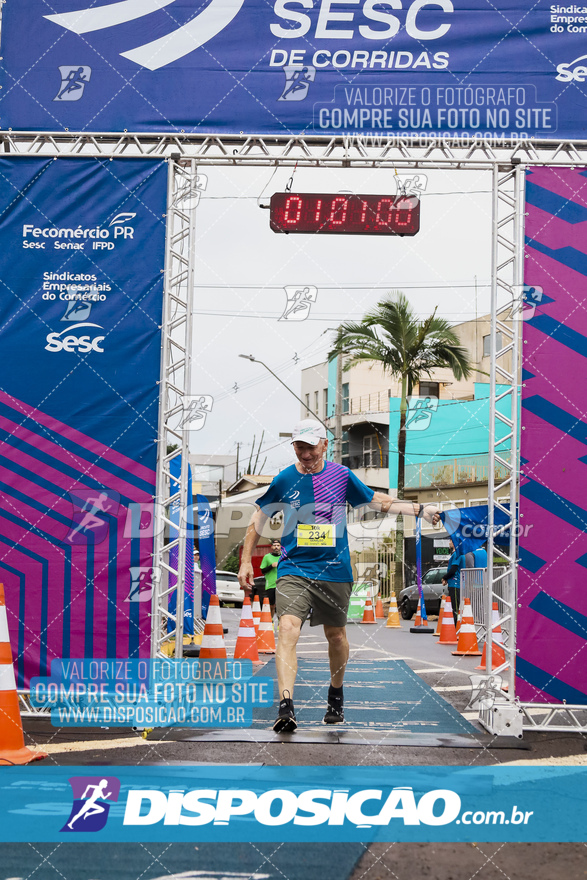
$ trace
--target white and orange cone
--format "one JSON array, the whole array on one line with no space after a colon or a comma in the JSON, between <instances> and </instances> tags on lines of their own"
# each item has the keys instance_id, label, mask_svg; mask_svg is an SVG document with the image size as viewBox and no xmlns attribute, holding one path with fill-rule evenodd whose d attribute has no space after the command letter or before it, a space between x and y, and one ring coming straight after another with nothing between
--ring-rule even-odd
<instances>
[{"instance_id":1,"label":"white and orange cone","mask_svg":"<svg viewBox=\"0 0 587 880\"><path fill-rule=\"evenodd\" d=\"M421 603L421 599L419 596L418 603L416 613L415 621L414 623L414 627L417 627L422 626Z\"/></svg>"},{"instance_id":2,"label":"white and orange cone","mask_svg":"<svg viewBox=\"0 0 587 880\"><path fill-rule=\"evenodd\" d=\"M363 617L361 622L364 624L375 624L376 622L371 597L366 599Z\"/></svg>"},{"instance_id":3,"label":"white and orange cone","mask_svg":"<svg viewBox=\"0 0 587 880\"><path fill-rule=\"evenodd\" d=\"M257 645L259 653L275 653L276 647L269 599L265 596L261 615L261 619L257 635Z\"/></svg>"},{"instance_id":4,"label":"white and orange cone","mask_svg":"<svg viewBox=\"0 0 587 880\"><path fill-rule=\"evenodd\" d=\"M451 653L457 656L465 655L470 656L481 656L478 646L474 618L470 598L465 598L462 608L461 621L457 639L457 649Z\"/></svg>"},{"instance_id":5,"label":"white and orange cone","mask_svg":"<svg viewBox=\"0 0 587 880\"><path fill-rule=\"evenodd\" d=\"M258 629L261 617L261 607L258 594L255 594L253 603L252 608L252 615L254 623L255 631L258 634Z\"/></svg>"},{"instance_id":6,"label":"white and orange cone","mask_svg":"<svg viewBox=\"0 0 587 880\"><path fill-rule=\"evenodd\" d=\"M246 597L243 602L241 618L234 653L234 659L248 659L255 663L260 663L257 645L257 641L251 606L250 598Z\"/></svg>"},{"instance_id":7,"label":"white and orange cone","mask_svg":"<svg viewBox=\"0 0 587 880\"><path fill-rule=\"evenodd\" d=\"M381 595L382 594L378 593L375 608L375 619L385 619L385 617Z\"/></svg>"},{"instance_id":8,"label":"white and orange cone","mask_svg":"<svg viewBox=\"0 0 587 880\"><path fill-rule=\"evenodd\" d=\"M390 603L388 615L386 624L386 628L401 628L401 624L400 620L399 615L396 596L392 593L390 599Z\"/></svg>"},{"instance_id":9,"label":"white and orange cone","mask_svg":"<svg viewBox=\"0 0 587 880\"><path fill-rule=\"evenodd\" d=\"M446 596L445 601L444 613L442 619L440 635L439 640L437 644L453 645L457 645L457 638L451 601L450 596Z\"/></svg>"},{"instance_id":10,"label":"white and orange cone","mask_svg":"<svg viewBox=\"0 0 587 880\"><path fill-rule=\"evenodd\" d=\"M9 638L4 591L4 587L0 583L0 766L11 765L24 765L43 758L47 757L47 753L39 751L35 752L25 746L14 673L11 648Z\"/></svg>"},{"instance_id":11,"label":"white and orange cone","mask_svg":"<svg viewBox=\"0 0 587 880\"><path fill-rule=\"evenodd\" d=\"M444 613L446 600L446 596L442 595L439 613L436 630L433 635L436 637L440 636L443 615Z\"/></svg>"},{"instance_id":12,"label":"white and orange cone","mask_svg":"<svg viewBox=\"0 0 587 880\"><path fill-rule=\"evenodd\" d=\"M458 611L456 625L456 629L457 639L461 625L463 608L463 603L461 601Z\"/></svg>"},{"instance_id":13,"label":"white and orange cone","mask_svg":"<svg viewBox=\"0 0 587 880\"><path fill-rule=\"evenodd\" d=\"M505 653L502 633L499 621L499 616L498 603L493 601L492 606L492 670L505 663ZM486 661L486 641L483 647L482 657L479 666L475 667L476 670L484 670L487 668Z\"/></svg>"},{"instance_id":14,"label":"white and orange cone","mask_svg":"<svg viewBox=\"0 0 587 880\"><path fill-rule=\"evenodd\" d=\"M218 596L214 594L210 597L210 601L199 655L199 659L226 659L227 655L226 650Z\"/></svg>"}]
</instances>

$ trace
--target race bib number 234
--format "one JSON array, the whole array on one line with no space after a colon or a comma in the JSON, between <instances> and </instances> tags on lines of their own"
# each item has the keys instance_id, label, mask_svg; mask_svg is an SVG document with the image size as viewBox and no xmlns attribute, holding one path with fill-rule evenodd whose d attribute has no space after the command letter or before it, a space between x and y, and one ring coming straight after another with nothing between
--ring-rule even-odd
<instances>
[{"instance_id":1,"label":"race bib number 234","mask_svg":"<svg viewBox=\"0 0 587 880\"><path fill-rule=\"evenodd\" d=\"M335 528L334 524L299 524L297 527L297 546L302 547L335 547Z\"/></svg>"}]
</instances>

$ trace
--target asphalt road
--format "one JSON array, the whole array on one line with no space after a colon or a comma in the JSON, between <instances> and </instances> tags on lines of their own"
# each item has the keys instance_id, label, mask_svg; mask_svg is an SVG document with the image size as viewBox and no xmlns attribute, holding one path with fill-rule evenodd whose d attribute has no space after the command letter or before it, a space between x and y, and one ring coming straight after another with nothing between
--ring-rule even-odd
<instances>
[{"instance_id":1,"label":"asphalt road","mask_svg":"<svg viewBox=\"0 0 587 880\"><path fill-rule=\"evenodd\" d=\"M194 731L167 729L154 731L147 740L129 729L54 729L49 720L24 720L27 742L42 745L49 753L49 760L57 764L153 764L202 762L218 763L267 763L273 765L484 765L535 760L586 763L585 738L581 733L527 732L521 742L492 737L476 722L477 712L466 709L471 695L470 678L478 664L478 658L453 656L451 647L438 644L438 639L430 635L412 634L408 631L413 622L402 621L402 630L387 628L383 620L372 626L351 623L347 628L351 648L350 659L404 660L442 699L446 700L477 728L479 735L467 748L451 746L449 741L440 746L409 739L398 746L387 737L348 743L305 741L303 727L285 740L267 743L252 731L239 741L194 741ZM299 657L327 659L326 645L321 627L311 628L304 625L299 645ZM225 638L228 656L232 657L241 613L234 608L222 608L223 621L229 630ZM327 689L326 680L324 686L324 703Z\"/></svg>"},{"instance_id":2,"label":"asphalt road","mask_svg":"<svg viewBox=\"0 0 587 880\"><path fill-rule=\"evenodd\" d=\"M0 880L228 880L411 880L418 876L430 880L555 880L583 880L587 874L587 850L584 844L554 843L454 843L296 844L147 844L0 844ZM264 742L252 735L239 741L184 741L193 731L155 730L147 740L130 730L53 729L47 720L25 720L26 743L42 745L49 753L48 762L58 765L105 765L265 764L271 766L337 765L474 766L520 763L587 763L586 738L578 733L528 732L520 743L491 738L476 721L476 712L469 712L470 677L479 658L453 657L449 647L440 645L434 636L409 634L410 622L402 621L402 630L385 628L385 621L373 626L352 625L348 627L352 659L403 660L441 697L463 714L478 729L478 738L466 747L447 744L432 746L408 740L397 746L382 739L351 743L303 741L303 729L283 741ZM303 628L299 653L302 658L327 658L322 629ZM234 609L223 609L228 657L232 656L240 614Z\"/></svg>"}]
</instances>

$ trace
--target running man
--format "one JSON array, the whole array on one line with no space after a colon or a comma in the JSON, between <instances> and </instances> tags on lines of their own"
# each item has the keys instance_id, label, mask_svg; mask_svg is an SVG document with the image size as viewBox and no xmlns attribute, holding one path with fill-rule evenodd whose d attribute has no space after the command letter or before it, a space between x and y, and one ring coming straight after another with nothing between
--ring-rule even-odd
<instances>
[{"instance_id":1,"label":"running man","mask_svg":"<svg viewBox=\"0 0 587 880\"><path fill-rule=\"evenodd\" d=\"M347 614L353 579L346 530L346 504L356 507L365 505L380 511L423 516L429 522L436 523L439 518L437 508L408 501L398 501L385 493L375 492L364 484L347 467L324 460L328 444L325 426L312 419L304 419L294 427L292 442L297 462L277 475L261 498L247 530L239 573L240 586L248 593L253 587L252 554L268 518L282 511L284 518L281 558L277 570L276 606L279 625L276 664L280 702L278 716L272 728L277 732L292 733L297 726L294 709L293 694L297 671L297 645L302 624L311 613L310 626L323 625L328 647L331 678L324 723L332 724L344 722L343 682L349 651L346 630Z\"/></svg>"},{"instance_id":2,"label":"running man","mask_svg":"<svg viewBox=\"0 0 587 880\"><path fill-rule=\"evenodd\" d=\"M302 89L308 89L308 84L312 82L312 77L310 71L306 66L300 70L295 70L292 74L290 82L288 86L284 91L282 95L282 99L288 98L286 97Z\"/></svg>"},{"instance_id":3,"label":"running man","mask_svg":"<svg viewBox=\"0 0 587 880\"><path fill-rule=\"evenodd\" d=\"M87 799L77 814L75 815L67 825L73 831L73 825L82 815L86 819L90 816L96 815L104 812L104 806L100 804L96 803L100 798L105 800L111 797L112 792L104 792L104 788L109 784L105 778L97 785L88 784L82 796L82 800L86 798L91 789L92 793Z\"/></svg>"},{"instance_id":4,"label":"running man","mask_svg":"<svg viewBox=\"0 0 587 880\"><path fill-rule=\"evenodd\" d=\"M80 66L77 70L71 70L64 81L65 84L58 94L57 99L62 99L64 95L71 92L80 90L89 81L84 77L83 67Z\"/></svg>"},{"instance_id":5,"label":"running man","mask_svg":"<svg viewBox=\"0 0 587 880\"><path fill-rule=\"evenodd\" d=\"M107 514L108 510L112 509L113 503L107 494L103 492L96 497L89 497L84 503L80 510L85 512L83 517L76 527L67 535L67 540L72 542L77 532L101 528L107 525L107 521L95 514L102 513Z\"/></svg>"}]
</instances>

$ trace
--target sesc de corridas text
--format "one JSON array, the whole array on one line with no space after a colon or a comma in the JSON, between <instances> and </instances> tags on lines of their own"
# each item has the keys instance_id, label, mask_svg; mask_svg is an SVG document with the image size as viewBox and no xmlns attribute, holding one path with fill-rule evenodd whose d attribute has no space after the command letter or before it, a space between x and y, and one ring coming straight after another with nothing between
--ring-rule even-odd
<instances>
[{"instance_id":1,"label":"sesc de corridas text","mask_svg":"<svg viewBox=\"0 0 587 880\"><path fill-rule=\"evenodd\" d=\"M453 24L454 7L451 0L411 0L394 0L386 5L393 7L393 12L378 0L286 0L275 0L273 12L276 18L270 25L271 34L280 40L303 40L306 44L321 40L352 41L360 38L389 46L389 41L401 31L407 39L413 40L414 51L349 51L342 48L336 52L318 48L308 60L303 49L290 51L273 49L269 64L272 68L289 65L310 64L317 69L331 66L394 69L426 68L431 69L447 69L449 62L449 53L422 51L427 45L445 36Z\"/></svg>"}]
</instances>

